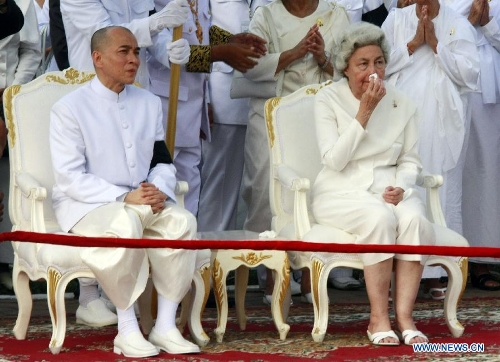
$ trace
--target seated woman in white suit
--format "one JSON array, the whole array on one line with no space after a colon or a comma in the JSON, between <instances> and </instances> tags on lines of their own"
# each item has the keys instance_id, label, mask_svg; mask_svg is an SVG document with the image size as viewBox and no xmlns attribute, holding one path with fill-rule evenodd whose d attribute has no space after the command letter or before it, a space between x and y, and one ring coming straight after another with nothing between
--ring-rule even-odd
<instances>
[{"instance_id":1,"label":"seated woman in white suit","mask_svg":"<svg viewBox=\"0 0 500 362\"><path fill-rule=\"evenodd\" d=\"M314 217L319 224L330 225L356 235L356 244L401 244L418 245L435 243L435 236L431 223L426 219L424 205L414 187L421 168L420 160L416 149L418 116L416 107L408 98L391 86L384 84L383 79L390 50L382 29L367 23L352 24L340 37L334 63L336 71L345 77L338 82L319 91L315 102L315 120L318 142L324 166L314 184L312 192ZM371 308L370 319L367 333L371 343L379 345L399 345L400 340L406 344L423 343L428 341L427 337L416 328L412 317L412 313L426 256L385 253L367 254L361 256L364 265L366 285ZM396 333L392 330L388 312L388 294L393 268L395 272L395 327Z\"/></svg>"}]
</instances>

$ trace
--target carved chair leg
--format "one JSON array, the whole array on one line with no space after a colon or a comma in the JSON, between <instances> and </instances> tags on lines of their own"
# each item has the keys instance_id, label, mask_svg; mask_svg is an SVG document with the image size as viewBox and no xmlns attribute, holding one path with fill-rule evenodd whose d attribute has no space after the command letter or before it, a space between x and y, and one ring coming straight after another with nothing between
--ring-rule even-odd
<instances>
[{"instance_id":1,"label":"carved chair leg","mask_svg":"<svg viewBox=\"0 0 500 362\"><path fill-rule=\"evenodd\" d=\"M19 340L24 340L26 337L28 327L31 315L32 307L32 297L29 285L29 277L24 271L20 270L19 265L14 261L13 276L13 285L18 305L18 314L15 326L14 325L13 331L15 338Z\"/></svg>"}]
</instances>

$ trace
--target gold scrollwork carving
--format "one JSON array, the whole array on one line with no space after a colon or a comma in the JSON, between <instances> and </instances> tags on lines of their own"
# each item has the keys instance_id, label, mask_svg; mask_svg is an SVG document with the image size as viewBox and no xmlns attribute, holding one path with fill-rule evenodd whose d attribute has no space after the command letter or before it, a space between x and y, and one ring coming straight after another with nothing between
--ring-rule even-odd
<instances>
[{"instance_id":1,"label":"gold scrollwork carving","mask_svg":"<svg viewBox=\"0 0 500 362\"><path fill-rule=\"evenodd\" d=\"M324 263L319 261L316 259L314 259L311 264L311 282L312 292L314 297L314 301L316 304L318 308L320 306L316 303L318 303L319 299L319 284L320 276L324 267Z\"/></svg>"},{"instance_id":2,"label":"gold scrollwork carving","mask_svg":"<svg viewBox=\"0 0 500 362\"><path fill-rule=\"evenodd\" d=\"M12 100L14 96L20 92L21 85L14 85L7 88L4 93L4 99L5 117L6 125L8 130L8 134L10 141L9 143L11 148L13 148L15 143L16 137L16 131L14 125L13 119Z\"/></svg>"},{"instance_id":3,"label":"gold scrollwork carving","mask_svg":"<svg viewBox=\"0 0 500 362\"><path fill-rule=\"evenodd\" d=\"M219 310L221 310L223 299L223 282L224 274L222 269L220 263L217 258L213 260L212 271L212 276L214 284L213 286L214 292L216 298L216 302L219 308Z\"/></svg>"},{"instance_id":4,"label":"gold scrollwork carving","mask_svg":"<svg viewBox=\"0 0 500 362\"><path fill-rule=\"evenodd\" d=\"M62 84L82 84L94 78L96 74L92 73L80 72L73 68L68 68L64 74L65 78L58 76L48 74L45 79L49 82L54 82Z\"/></svg>"},{"instance_id":5,"label":"gold scrollwork carving","mask_svg":"<svg viewBox=\"0 0 500 362\"><path fill-rule=\"evenodd\" d=\"M276 97L269 99L266 103L265 108L265 112L267 123L267 130L268 128L270 147L272 148L274 145L275 136L274 133L274 128L272 123L272 119L271 115L274 109L281 101L281 97Z\"/></svg>"},{"instance_id":6,"label":"gold scrollwork carving","mask_svg":"<svg viewBox=\"0 0 500 362\"><path fill-rule=\"evenodd\" d=\"M284 279L281 288L279 299L279 305L282 306L287 292L289 288L290 282L290 268L289 261L287 256L285 256L284 264L283 267L282 272ZM282 314L282 319L284 319L283 312L282 308L280 311Z\"/></svg>"},{"instance_id":7,"label":"gold scrollwork carving","mask_svg":"<svg viewBox=\"0 0 500 362\"><path fill-rule=\"evenodd\" d=\"M49 294L50 306L55 323L57 324L57 311L55 303L56 303L56 293L57 287L61 279L61 273L57 270L53 268L49 267L47 275L48 281L47 279L48 292Z\"/></svg>"},{"instance_id":8,"label":"gold scrollwork carving","mask_svg":"<svg viewBox=\"0 0 500 362\"><path fill-rule=\"evenodd\" d=\"M263 255L262 251L258 256L255 252L250 252L245 255L243 253L239 256L237 257L233 257L233 259L240 260L247 264L251 266L257 265L259 263L263 260L268 259L272 257L271 255Z\"/></svg>"}]
</instances>

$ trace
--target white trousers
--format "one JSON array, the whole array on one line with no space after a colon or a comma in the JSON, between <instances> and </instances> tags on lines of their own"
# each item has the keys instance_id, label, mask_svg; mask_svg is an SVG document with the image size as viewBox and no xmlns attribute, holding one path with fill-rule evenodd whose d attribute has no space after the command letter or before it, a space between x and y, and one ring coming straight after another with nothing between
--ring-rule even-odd
<instances>
[{"instance_id":1,"label":"white trousers","mask_svg":"<svg viewBox=\"0 0 500 362\"><path fill-rule=\"evenodd\" d=\"M469 141L465 162L465 166L463 174L463 201L462 205L463 219L463 234L472 246L489 247L500 247L500 190L498 186L500 178L500 103L492 104L483 104L481 93L471 93L469 107L471 108L472 116ZM481 263L500 263L500 258L479 258L475 257L468 260Z\"/></svg>"},{"instance_id":2,"label":"white trousers","mask_svg":"<svg viewBox=\"0 0 500 362\"><path fill-rule=\"evenodd\" d=\"M270 206L269 192L270 182L270 156L268 147L267 131L264 118L252 111L246 133L244 155L244 170L242 186L242 197L248 207L248 212L243 229L258 232L270 230L271 226L272 214Z\"/></svg>"},{"instance_id":3,"label":"white trousers","mask_svg":"<svg viewBox=\"0 0 500 362\"><path fill-rule=\"evenodd\" d=\"M198 217L198 231L212 231L235 230L237 226L238 201L240 192L244 163L244 150L246 125L232 125L215 123L211 130L211 142L202 141L202 150L203 164L201 174L201 190Z\"/></svg>"},{"instance_id":4,"label":"white trousers","mask_svg":"<svg viewBox=\"0 0 500 362\"><path fill-rule=\"evenodd\" d=\"M314 199L312 206L313 213L317 223L341 229L356 236L356 244L408 245L435 245L435 233L432 225L425 216L425 208L416 190L411 189L405 192L405 198L396 206L385 202L380 194L375 194L368 192L356 192L319 198ZM393 257L397 259L411 261L419 261L423 266L429 256L421 255L382 253L362 253L361 258L364 265L372 265Z\"/></svg>"},{"instance_id":5,"label":"white trousers","mask_svg":"<svg viewBox=\"0 0 500 362\"><path fill-rule=\"evenodd\" d=\"M189 187L188 191L185 195L184 200L184 205L186 209L196 216L198 212L198 207L199 201L201 180L199 166L201 158L201 143L194 147L175 147L173 162L177 171L176 176L177 180L187 181Z\"/></svg>"},{"instance_id":6,"label":"white trousers","mask_svg":"<svg viewBox=\"0 0 500 362\"><path fill-rule=\"evenodd\" d=\"M167 299L176 302L180 302L190 288L195 268L196 256L196 250L188 250L164 248L149 248L145 249L131 248L119 248L83 247L80 252L82 259L94 273L102 288L116 307L120 309L128 309L144 291L150 272L154 284L158 293ZM72 228L71 232L78 235L93 237L187 239L194 239L196 235L196 221L193 215L179 206L167 203L165 209L154 215L150 206L146 205L133 205L120 202L113 202L91 211Z\"/></svg>"}]
</instances>

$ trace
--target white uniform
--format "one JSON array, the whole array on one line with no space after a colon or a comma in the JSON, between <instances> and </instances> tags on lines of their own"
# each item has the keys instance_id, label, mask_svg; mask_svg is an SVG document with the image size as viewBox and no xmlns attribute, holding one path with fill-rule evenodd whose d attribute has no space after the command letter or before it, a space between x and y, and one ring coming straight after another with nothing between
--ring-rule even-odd
<instances>
[{"instance_id":1,"label":"white uniform","mask_svg":"<svg viewBox=\"0 0 500 362\"><path fill-rule=\"evenodd\" d=\"M189 190L185 197L185 208L195 215L197 215L201 181L198 167L201 159L201 150L200 129L210 138L206 96L208 92L208 73L192 73L182 70L180 76L175 143L175 151L173 157L177 172L178 180L186 181L189 185ZM183 37L192 45L201 45L196 35L197 28L196 23L196 17L202 29L203 35L202 45L207 45L209 41L209 34L210 18L208 0L197 0L193 10L183 26ZM150 90L161 98L164 114L167 114L169 98L170 69L151 58L147 60L151 79ZM170 0L155 0L157 10L163 8ZM164 30L162 36L169 30Z\"/></svg>"},{"instance_id":2,"label":"white uniform","mask_svg":"<svg viewBox=\"0 0 500 362\"><path fill-rule=\"evenodd\" d=\"M156 40L150 33L148 16L154 5L152 0L61 0L60 6L67 40L69 62L70 66L81 71L94 71L90 49L91 38L95 31L107 26L118 25L126 27L134 34L141 49L140 54L141 64L137 74L136 79L142 87L147 88L149 84L149 77L146 64L146 49L162 61L166 62L166 45Z\"/></svg>"},{"instance_id":3,"label":"white uniform","mask_svg":"<svg viewBox=\"0 0 500 362\"><path fill-rule=\"evenodd\" d=\"M477 93L471 94L469 98L469 106L472 116L463 176L463 201L462 206L464 235L472 246L485 247L498 247L500 232L500 193L498 189L498 181L500 177L500 43L500 3L492 0L489 4L490 12L490 21L483 27L475 26L479 50L481 94ZM456 0L449 0L445 3L464 16L468 16L472 1ZM499 263L500 259L488 258L470 258L472 262Z\"/></svg>"},{"instance_id":4,"label":"white uniform","mask_svg":"<svg viewBox=\"0 0 500 362\"><path fill-rule=\"evenodd\" d=\"M198 227L200 231L227 230L237 229L237 216L239 196L244 163L243 153L249 108L247 99L231 99L229 95L232 80L233 68L223 62L214 62L209 82L210 99L213 115L213 125L211 129L211 141L202 140L202 152L203 164L201 174L201 181L202 185L198 217ZM251 15L258 6L267 5L271 0L254 0L250 2L243 0L230 1L210 0L212 19L212 24L217 26L234 34L247 31Z\"/></svg>"},{"instance_id":5,"label":"white uniform","mask_svg":"<svg viewBox=\"0 0 500 362\"><path fill-rule=\"evenodd\" d=\"M17 33L0 40L0 89L13 85L27 83L33 79L41 60L40 42L36 14L35 9L31 0L16 0L16 3L19 7L24 15L24 25L20 32ZM8 203L8 192L5 191L9 189L9 174L8 159L4 158L1 163L2 172L0 177L2 178L1 183L5 195L3 203L7 209ZM13 259L13 251L10 243L0 243L0 262L5 263L12 263ZM11 231L12 225L8 217L5 214L3 220L0 224L0 232L4 232Z\"/></svg>"},{"instance_id":6,"label":"white uniform","mask_svg":"<svg viewBox=\"0 0 500 362\"><path fill-rule=\"evenodd\" d=\"M20 32L12 35L0 40L0 88L5 88L11 85L27 83L32 80L41 60L40 39L36 14L35 9L31 0L17 0L16 3L20 8L24 15L24 25Z\"/></svg>"},{"instance_id":7,"label":"white uniform","mask_svg":"<svg viewBox=\"0 0 500 362\"><path fill-rule=\"evenodd\" d=\"M164 133L160 100L149 92L134 86L127 86L119 95L105 87L96 77L89 83L64 97L54 105L51 113L50 144L56 184L53 189L53 208L62 230L88 236L110 236L132 238L141 237L175 239L195 237L196 227L194 216L170 202L162 212L153 215L148 205L131 205L116 201L126 193L138 187L142 181L153 183L172 200L174 196L175 180L175 167L171 164L160 163L150 169L155 141L163 141ZM170 300L179 302L190 287L195 261L195 251L163 249L104 248L82 248L81 254L84 261L92 270L106 293L118 308L127 309L145 289L150 264L154 282L160 294Z\"/></svg>"},{"instance_id":8,"label":"white uniform","mask_svg":"<svg viewBox=\"0 0 500 362\"><path fill-rule=\"evenodd\" d=\"M358 22L362 21L362 15L366 13L376 9L383 4L383 0L340 0L336 1L332 0L329 0L329 2L335 2L343 6L350 18L352 23Z\"/></svg>"}]
</instances>

